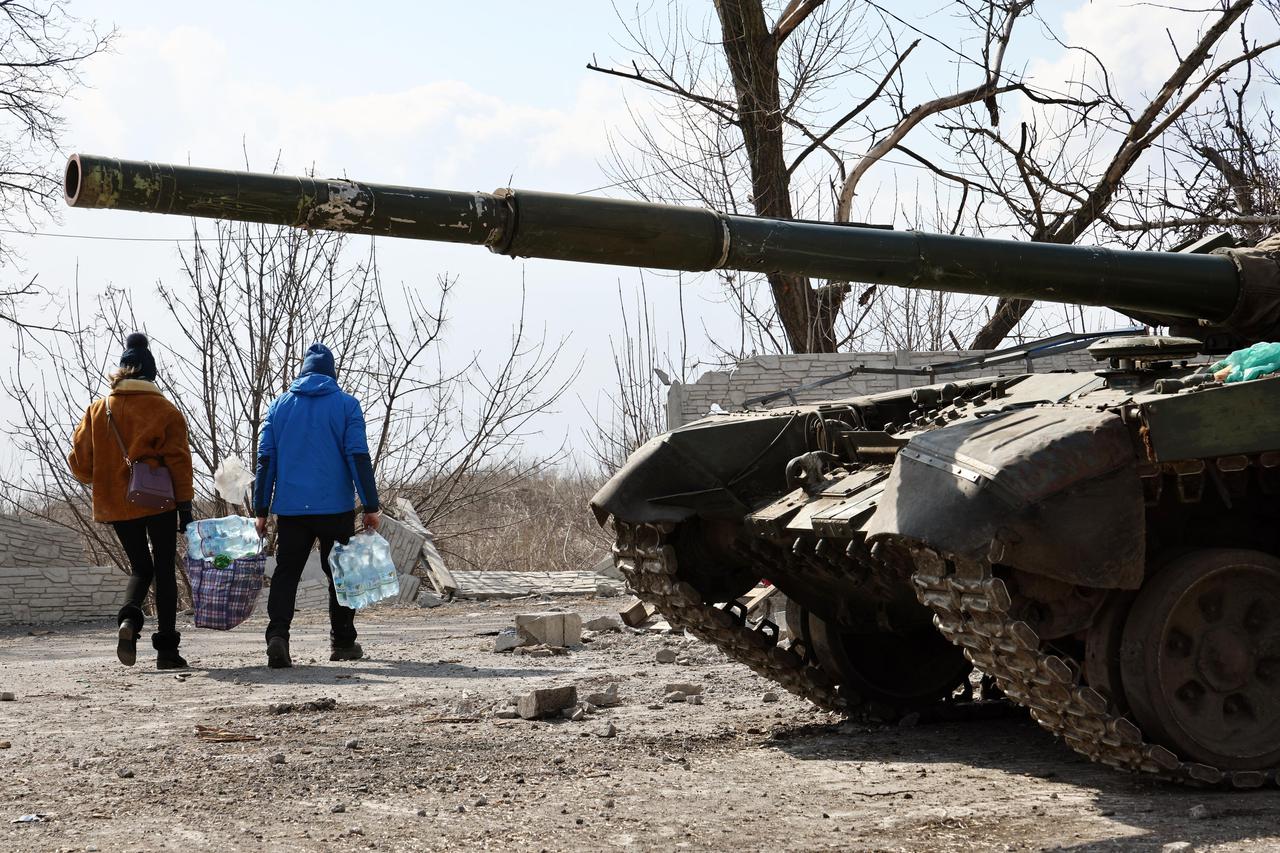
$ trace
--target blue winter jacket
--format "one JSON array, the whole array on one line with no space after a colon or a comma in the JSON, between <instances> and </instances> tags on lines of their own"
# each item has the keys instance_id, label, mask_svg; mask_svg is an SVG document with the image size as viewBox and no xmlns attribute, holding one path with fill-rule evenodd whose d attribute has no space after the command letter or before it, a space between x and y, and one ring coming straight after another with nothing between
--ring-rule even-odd
<instances>
[{"instance_id":1,"label":"blue winter jacket","mask_svg":"<svg viewBox=\"0 0 1280 853\"><path fill-rule=\"evenodd\" d=\"M319 515L353 511L356 491L366 512L378 510L378 498L369 456L364 417L358 400L341 390L336 381L332 354L321 343L311 346L301 374L284 394L271 403L259 434L255 503L257 515Z\"/></svg>"}]
</instances>

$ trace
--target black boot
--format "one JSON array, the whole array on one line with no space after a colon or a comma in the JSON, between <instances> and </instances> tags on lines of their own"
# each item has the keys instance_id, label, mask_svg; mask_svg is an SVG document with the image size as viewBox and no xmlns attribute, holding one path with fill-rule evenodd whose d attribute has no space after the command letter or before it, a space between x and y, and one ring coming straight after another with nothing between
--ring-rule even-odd
<instances>
[{"instance_id":1,"label":"black boot","mask_svg":"<svg viewBox=\"0 0 1280 853\"><path fill-rule=\"evenodd\" d=\"M133 666L136 662L136 645L138 632L130 621L120 621L118 632L117 655L119 662L126 666Z\"/></svg>"},{"instance_id":2,"label":"black boot","mask_svg":"<svg viewBox=\"0 0 1280 853\"><path fill-rule=\"evenodd\" d=\"M361 645L357 642L353 641L347 644L332 643L330 661L352 661L361 659L363 656L363 651Z\"/></svg>"},{"instance_id":3,"label":"black boot","mask_svg":"<svg viewBox=\"0 0 1280 853\"><path fill-rule=\"evenodd\" d=\"M176 631L170 633L155 633L152 637L153 646L157 652L157 669L164 670L187 669L188 665L187 661L179 655L178 648L180 641L180 633Z\"/></svg>"},{"instance_id":4,"label":"black boot","mask_svg":"<svg viewBox=\"0 0 1280 853\"><path fill-rule=\"evenodd\" d=\"M289 649L289 644L287 638L277 636L269 639L267 645L268 664L270 668L290 668L292 664Z\"/></svg>"}]
</instances>

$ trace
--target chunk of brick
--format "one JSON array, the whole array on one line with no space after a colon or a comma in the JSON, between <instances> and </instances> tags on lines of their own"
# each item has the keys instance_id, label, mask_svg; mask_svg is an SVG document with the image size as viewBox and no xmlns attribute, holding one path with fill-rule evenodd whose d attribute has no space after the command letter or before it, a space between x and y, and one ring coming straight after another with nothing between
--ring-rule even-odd
<instances>
[{"instance_id":1,"label":"chunk of brick","mask_svg":"<svg viewBox=\"0 0 1280 853\"><path fill-rule=\"evenodd\" d=\"M581 643L582 620L579 614L548 612L546 613L522 614L516 617L516 631L521 645L540 645L564 647Z\"/></svg>"},{"instance_id":2,"label":"chunk of brick","mask_svg":"<svg viewBox=\"0 0 1280 853\"><path fill-rule=\"evenodd\" d=\"M517 711L523 719L534 719L557 715L563 710L574 706L577 702L577 693L576 686L570 686L536 689L517 698Z\"/></svg>"}]
</instances>

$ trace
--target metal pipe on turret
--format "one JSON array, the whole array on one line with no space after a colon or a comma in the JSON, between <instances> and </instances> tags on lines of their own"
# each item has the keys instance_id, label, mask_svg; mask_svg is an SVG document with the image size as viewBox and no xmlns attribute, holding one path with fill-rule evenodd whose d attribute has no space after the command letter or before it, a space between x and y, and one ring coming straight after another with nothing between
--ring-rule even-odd
<instances>
[{"instance_id":1,"label":"metal pipe on turret","mask_svg":"<svg viewBox=\"0 0 1280 853\"><path fill-rule=\"evenodd\" d=\"M65 192L68 205L250 221L293 227L481 245L506 255L699 272L721 268L987 295L1075 303L1219 322L1230 315L1239 301L1240 285L1236 264L1223 256L1114 250L1104 248L976 238L825 223L718 214L704 209L582 196L503 189L493 193L471 193L189 167L72 154L65 172Z\"/></svg>"}]
</instances>

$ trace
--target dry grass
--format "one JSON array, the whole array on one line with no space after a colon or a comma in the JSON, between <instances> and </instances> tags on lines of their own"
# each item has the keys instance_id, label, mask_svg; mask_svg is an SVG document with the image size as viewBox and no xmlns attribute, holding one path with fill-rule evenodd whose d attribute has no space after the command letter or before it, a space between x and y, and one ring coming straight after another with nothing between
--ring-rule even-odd
<instances>
[{"instance_id":1,"label":"dry grass","mask_svg":"<svg viewBox=\"0 0 1280 853\"><path fill-rule=\"evenodd\" d=\"M451 568L487 570L551 571L590 569L608 553L613 540L609 531L598 526L587 502L602 483L602 477L571 471L542 471L496 493L484 501L449 514L433 523L438 545Z\"/></svg>"}]
</instances>

